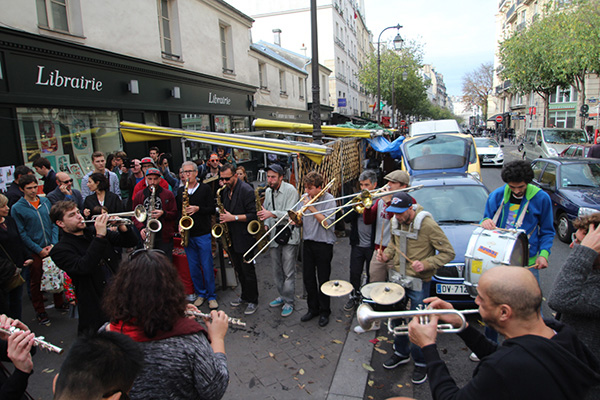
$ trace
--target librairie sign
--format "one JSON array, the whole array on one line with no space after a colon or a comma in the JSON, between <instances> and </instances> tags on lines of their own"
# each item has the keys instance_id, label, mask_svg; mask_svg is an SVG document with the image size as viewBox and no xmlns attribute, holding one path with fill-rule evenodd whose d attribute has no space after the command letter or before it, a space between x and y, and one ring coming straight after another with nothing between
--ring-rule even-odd
<instances>
[{"instance_id":1,"label":"librairie sign","mask_svg":"<svg viewBox=\"0 0 600 400\"><path fill-rule=\"evenodd\" d=\"M42 86L61 87L73 89L96 91L98 92L102 91L103 82L94 78L89 79L84 76L75 77L62 75L58 69L51 71L44 71L46 67L44 66L38 65L38 71L36 83L34 84Z\"/></svg>"}]
</instances>

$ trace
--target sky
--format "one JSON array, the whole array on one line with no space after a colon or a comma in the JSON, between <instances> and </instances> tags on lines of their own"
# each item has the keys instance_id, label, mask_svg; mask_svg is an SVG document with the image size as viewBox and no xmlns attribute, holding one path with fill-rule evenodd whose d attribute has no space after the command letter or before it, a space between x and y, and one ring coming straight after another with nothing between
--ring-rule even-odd
<instances>
[{"instance_id":1,"label":"sky","mask_svg":"<svg viewBox=\"0 0 600 400\"><path fill-rule=\"evenodd\" d=\"M399 24L403 26L400 33L404 40L416 40L424 45L424 63L433 65L436 71L444 76L444 80L448 95L462 96L462 78L465 74L474 70L483 63L493 62L495 47L495 17L498 7L498 0L364 0L366 22L375 42L383 29ZM392 40L396 34L395 28L383 32L382 39Z\"/></svg>"}]
</instances>

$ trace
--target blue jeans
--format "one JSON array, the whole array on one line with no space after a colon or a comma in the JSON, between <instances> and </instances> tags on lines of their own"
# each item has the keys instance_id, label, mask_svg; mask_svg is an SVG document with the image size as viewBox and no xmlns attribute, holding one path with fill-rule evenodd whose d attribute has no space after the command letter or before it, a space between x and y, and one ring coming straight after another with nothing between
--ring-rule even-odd
<instances>
[{"instance_id":1,"label":"blue jeans","mask_svg":"<svg viewBox=\"0 0 600 400\"><path fill-rule=\"evenodd\" d=\"M270 249L272 266L275 284L279 294L286 305L294 306L296 265L298 245L293 245L287 244L285 245L279 245Z\"/></svg>"},{"instance_id":2,"label":"blue jeans","mask_svg":"<svg viewBox=\"0 0 600 400\"><path fill-rule=\"evenodd\" d=\"M215 287L215 282L211 242L211 234L206 234L201 236L189 237L188 245L185 250L188 261L191 276L194 286L195 291L199 296L209 300L216 300Z\"/></svg>"},{"instance_id":3,"label":"blue jeans","mask_svg":"<svg viewBox=\"0 0 600 400\"><path fill-rule=\"evenodd\" d=\"M398 336L395 336L393 349L394 347L395 354L404 357L410 354L414 360L415 366L425 367L426 365L424 357L421 348L411 343L410 342L407 335L402 335ZM406 295L410 300L410 310L415 310L419 304L424 304L423 300L429 296L431 282L422 282L422 291L417 291L409 289L406 289ZM396 326L395 322L393 326Z\"/></svg>"}]
</instances>

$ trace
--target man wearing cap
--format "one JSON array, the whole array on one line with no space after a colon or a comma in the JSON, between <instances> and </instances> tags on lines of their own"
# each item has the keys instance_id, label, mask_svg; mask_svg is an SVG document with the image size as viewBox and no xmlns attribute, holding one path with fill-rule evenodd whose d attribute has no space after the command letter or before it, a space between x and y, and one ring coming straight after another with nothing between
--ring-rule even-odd
<instances>
[{"instance_id":1,"label":"man wearing cap","mask_svg":"<svg viewBox=\"0 0 600 400\"><path fill-rule=\"evenodd\" d=\"M162 226L160 231L155 233L153 248L159 249L165 252L168 258L172 260L173 240L173 236L175 232L175 226L178 215L176 202L173 193L169 190L164 188L159 184L162 180L160 172L157 168L149 168L146 172L146 179L148 186L136 194L133 200L133 208L142 203L148 213L147 219L158 219ZM147 221L141 222L136 220L135 224L140 232L142 240L145 240L147 235L151 233L146 230ZM151 194L151 187L155 187L154 206L153 212L150 210Z\"/></svg>"},{"instance_id":2,"label":"man wearing cap","mask_svg":"<svg viewBox=\"0 0 600 400\"><path fill-rule=\"evenodd\" d=\"M56 182L58 186L51 192L46 196L53 206L57 201L68 200L75 202L80 210L82 210L83 204L83 199L81 195L81 192L73 188L73 179L69 175L64 172L58 172L56 175Z\"/></svg>"},{"instance_id":3,"label":"man wearing cap","mask_svg":"<svg viewBox=\"0 0 600 400\"><path fill-rule=\"evenodd\" d=\"M153 168L158 170L151 157L144 157L141 161L141 166L142 172L146 177L148 169ZM135 198L138 193L139 192L148 187L147 179L141 179L135 186L133 190L133 194L132 198ZM169 186L165 179L160 179L159 184L163 189L169 190Z\"/></svg>"},{"instance_id":4,"label":"man wearing cap","mask_svg":"<svg viewBox=\"0 0 600 400\"><path fill-rule=\"evenodd\" d=\"M295 276L297 252L300 239L300 230L292 225L289 240L284 244L273 241L270 245L271 263L275 282L279 295L276 299L270 302L270 307L282 307L281 316L286 317L293 313L295 290ZM270 227L281 218L298 203L298 193L295 187L283 180L285 170L278 164L271 164L267 170L267 188L265 192L265 200L262 208L257 214L260 219L265 222L265 227ZM271 234L269 239L275 236L275 229ZM283 227L284 223L279 226Z\"/></svg>"},{"instance_id":5,"label":"man wearing cap","mask_svg":"<svg viewBox=\"0 0 600 400\"><path fill-rule=\"evenodd\" d=\"M392 199L392 195L377 198L372 206L364 210L363 217L366 225L375 224L374 230L375 234L374 240L375 251L383 251L387 246L391 238L390 231L390 221L393 215L386 211ZM410 179L409 175L405 171L399 170L395 170L388 174L383 178L388 182L384 187L384 191L392 191L402 189L408 187ZM392 267L392 263L383 263L377 260L376 255L374 253L369 266L369 278L370 282L382 282L387 280L388 276L388 270ZM412 203L417 203L414 199Z\"/></svg>"},{"instance_id":6,"label":"man wearing cap","mask_svg":"<svg viewBox=\"0 0 600 400\"><path fill-rule=\"evenodd\" d=\"M455 253L449 240L430 214L424 210L422 206L414 204L412 197L405 192L395 193L386 211L394 214L390 229L393 237L387 248L383 252L377 251L377 259L384 263L393 260L394 269L389 273L393 280L401 282L410 301L410 309L415 310L429 295L431 278L437 269L454 259ZM409 346L409 341L406 335L397 335L394 341L394 354L382 365L387 369L392 369L402 364L409 363L411 353L415 364L412 379L413 384L422 384L427 378L427 370L425 360L420 348L413 345Z\"/></svg>"},{"instance_id":7,"label":"man wearing cap","mask_svg":"<svg viewBox=\"0 0 600 400\"><path fill-rule=\"evenodd\" d=\"M106 162L104 152L97 151L92 154L92 162L94 166L95 170L86 174L82 179L80 187L81 187L81 194L83 199L92 194L91 190L86 186L90 176L94 173L100 173L104 174L109 181L109 190L114 193L121 197L121 193L119 185L119 180L116 174L106 169Z\"/></svg>"}]
</instances>

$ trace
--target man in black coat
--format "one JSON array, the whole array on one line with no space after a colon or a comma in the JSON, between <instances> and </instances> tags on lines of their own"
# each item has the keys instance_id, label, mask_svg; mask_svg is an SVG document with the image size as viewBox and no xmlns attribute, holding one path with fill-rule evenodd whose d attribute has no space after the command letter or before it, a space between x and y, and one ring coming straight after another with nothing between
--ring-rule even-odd
<instances>
[{"instance_id":1,"label":"man in black coat","mask_svg":"<svg viewBox=\"0 0 600 400\"><path fill-rule=\"evenodd\" d=\"M258 289L256 273L254 263L245 263L243 256L255 242L254 237L248 232L247 227L249 222L257 219L257 214L254 190L249 184L238 179L234 167L230 164L225 164L220 169L220 178L226 186L220 196L226 211L219 216L219 222L227 224L232 243L232 248L230 252L231 261L238 275L242 291L240 298L230 303L232 307L237 307L244 303L248 303L245 314L252 314L256 311L258 304Z\"/></svg>"},{"instance_id":2,"label":"man in black coat","mask_svg":"<svg viewBox=\"0 0 600 400\"><path fill-rule=\"evenodd\" d=\"M43 192L47 195L57 187L56 178L56 172L52 168L51 164L47 158L40 157L33 162L33 166L38 174L42 175L42 180L44 181Z\"/></svg>"},{"instance_id":3,"label":"man in black coat","mask_svg":"<svg viewBox=\"0 0 600 400\"><path fill-rule=\"evenodd\" d=\"M7 199L8 197L8 205L11 209L13 205L22 198L24 194L18 185L19 178L23 175L29 174L33 174L33 170L31 170L28 166L22 165L15 168L14 175L13 174L14 180L8 188L6 194Z\"/></svg>"},{"instance_id":4,"label":"man in black coat","mask_svg":"<svg viewBox=\"0 0 600 400\"><path fill-rule=\"evenodd\" d=\"M84 220L76 204L70 201L61 201L53 205L50 212L50 218L63 232L61 239L53 248L50 255L58 267L66 272L72 279L75 289L79 310L79 321L78 330L80 334L88 330L96 331L108 320L101 309L101 302L104 289L107 283L116 272L120 261L120 254L115 251L114 247L136 247L137 239L129 225L121 224L116 232L106 229L109 218L107 214L102 214L97 217L93 227L86 227Z\"/></svg>"}]
</instances>

